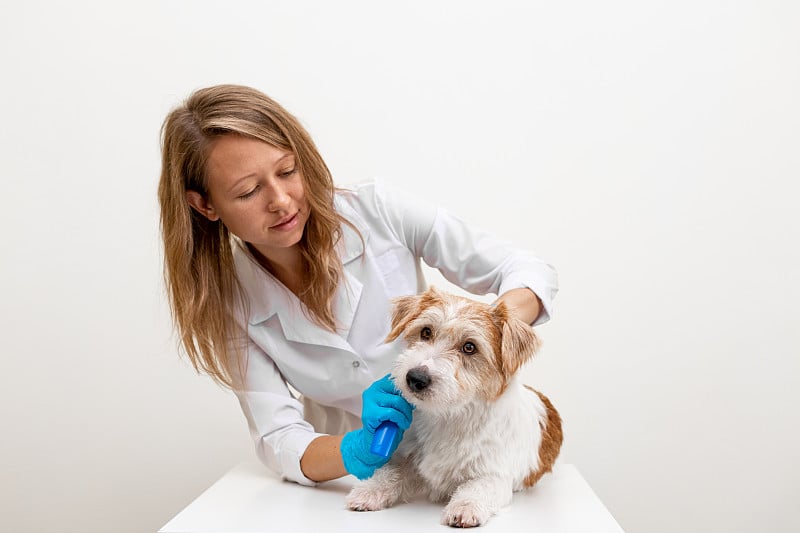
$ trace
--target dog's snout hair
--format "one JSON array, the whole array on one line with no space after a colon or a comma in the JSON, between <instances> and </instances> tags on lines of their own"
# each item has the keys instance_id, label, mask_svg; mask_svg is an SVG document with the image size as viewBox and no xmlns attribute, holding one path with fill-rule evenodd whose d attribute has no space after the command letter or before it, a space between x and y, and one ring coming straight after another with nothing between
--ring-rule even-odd
<instances>
[{"instance_id":1,"label":"dog's snout hair","mask_svg":"<svg viewBox=\"0 0 800 533\"><path fill-rule=\"evenodd\" d=\"M406 373L406 382L411 390L415 392L419 392L427 388L431 383L432 379L429 370L426 366L419 366L413 368Z\"/></svg>"}]
</instances>

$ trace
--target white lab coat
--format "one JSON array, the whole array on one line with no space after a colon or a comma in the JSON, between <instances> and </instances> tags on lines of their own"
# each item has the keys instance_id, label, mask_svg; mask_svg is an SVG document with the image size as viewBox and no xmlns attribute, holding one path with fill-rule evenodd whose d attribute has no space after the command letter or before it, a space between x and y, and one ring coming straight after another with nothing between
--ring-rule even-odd
<instances>
[{"instance_id":1,"label":"white lab coat","mask_svg":"<svg viewBox=\"0 0 800 533\"><path fill-rule=\"evenodd\" d=\"M233 246L237 275L249 299L247 372L242 390L235 391L245 415L261 462L284 478L303 484L313 484L300 470L300 459L309 443L322 434L341 433L360 426L361 392L388 372L401 347L400 340L387 344L383 342L390 329L391 298L421 292L426 288L419 259L442 272L447 280L475 294L501 294L515 288L528 287L538 295L544 307L536 325L549 319L558 282L554 269L529 253L514 248L481 231L475 230L444 210L384 186L379 182L370 182L336 193L335 209L358 228L364 242L345 224L338 250L344 266L344 281L336 293L333 306L340 329L333 333L314 324L303 311L300 300L257 263L244 246ZM292 396L298 390L302 398Z\"/></svg>"}]
</instances>

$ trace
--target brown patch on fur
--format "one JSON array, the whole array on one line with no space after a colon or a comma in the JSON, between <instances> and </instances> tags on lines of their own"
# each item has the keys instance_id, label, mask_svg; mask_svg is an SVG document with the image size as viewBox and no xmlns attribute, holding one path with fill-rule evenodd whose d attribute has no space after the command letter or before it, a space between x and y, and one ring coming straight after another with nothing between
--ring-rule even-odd
<instances>
[{"instance_id":1,"label":"brown patch on fur","mask_svg":"<svg viewBox=\"0 0 800 533\"><path fill-rule=\"evenodd\" d=\"M391 324L391 329L384 342L387 343L393 341L399 337L410 323L414 320L426 309L441 302L447 295L440 292L435 287L431 286L423 294L399 297L392 300L393 304Z\"/></svg>"},{"instance_id":2,"label":"brown patch on fur","mask_svg":"<svg viewBox=\"0 0 800 533\"><path fill-rule=\"evenodd\" d=\"M463 366L468 373L482 385L476 393L487 401L494 401L502 394L506 386L499 363L500 359L499 355L502 349L502 334L498 325L494 319L492 312L487 304L471 300L460 296L446 294L441 296L441 301L436 303L454 307L456 314L448 313L445 321L447 325L445 331L455 339L457 343L452 346L454 355L461 360L456 366L455 375L457 381L461 382L459 375L459 369ZM479 346L477 355L466 355L460 353L460 343L464 340L460 326L468 321L479 333L473 332L470 336L472 341ZM462 389L467 387L462 382ZM488 343L489 349L484 348Z\"/></svg>"},{"instance_id":3,"label":"brown patch on fur","mask_svg":"<svg viewBox=\"0 0 800 533\"><path fill-rule=\"evenodd\" d=\"M509 317L503 327L502 347L503 351L503 371L509 377L513 376L526 362L532 358L539 346L539 342L531 327L522 321L514 317Z\"/></svg>"},{"instance_id":4,"label":"brown patch on fur","mask_svg":"<svg viewBox=\"0 0 800 533\"><path fill-rule=\"evenodd\" d=\"M486 324L491 326L485 328L486 340L491 347L494 356L494 360L489 359L489 364L483 367L481 372L484 384L496 383L496 386L484 389L483 396L487 401L495 401L504 393L507 387L508 381L502 370L503 362L502 325L497 323L492 313L486 312Z\"/></svg>"},{"instance_id":5,"label":"brown patch on fur","mask_svg":"<svg viewBox=\"0 0 800 533\"><path fill-rule=\"evenodd\" d=\"M542 430L542 439L539 451L539 469L536 471L531 471L525 479L523 483L526 488L534 485L545 473L550 472L558 456L563 439L561 420L560 416L553 405L546 396L526 385L524 386L537 394L546 408L546 421L540 421L540 426Z\"/></svg>"},{"instance_id":6,"label":"brown patch on fur","mask_svg":"<svg viewBox=\"0 0 800 533\"><path fill-rule=\"evenodd\" d=\"M491 308L491 316L493 323L497 326L496 330L500 337L495 350L497 364L502 380L502 384L497 395L498 398L505 390L510 379L525 363L531 359L540 346L540 342L530 326L512 315L504 303L500 302L496 307Z\"/></svg>"},{"instance_id":7,"label":"brown patch on fur","mask_svg":"<svg viewBox=\"0 0 800 533\"><path fill-rule=\"evenodd\" d=\"M421 312L434 301L438 294L432 287L422 295L411 295L396 298L392 300L393 305L391 323L391 329L384 342L387 343L395 340L402 334L408 324L419 316Z\"/></svg>"}]
</instances>

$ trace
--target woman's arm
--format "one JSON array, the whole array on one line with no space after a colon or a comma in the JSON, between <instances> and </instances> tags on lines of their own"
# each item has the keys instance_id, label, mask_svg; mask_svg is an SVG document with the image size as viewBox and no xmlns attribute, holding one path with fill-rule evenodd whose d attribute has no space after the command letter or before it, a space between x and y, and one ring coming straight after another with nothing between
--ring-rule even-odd
<instances>
[{"instance_id":1,"label":"woman's arm","mask_svg":"<svg viewBox=\"0 0 800 533\"><path fill-rule=\"evenodd\" d=\"M245 376L239 378L242 385L234 390L246 418L258 457L265 466L283 478L305 485L313 485L315 481L304 475L300 462L309 444L324 435L315 431L312 425L303 419L303 405L291 393L273 360L258 346L251 339L248 343L247 367Z\"/></svg>"},{"instance_id":2,"label":"woman's arm","mask_svg":"<svg viewBox=\"0 0 800 533\"><path fill-rule=\"evenodd\" d=\"M324 435L317 438L310 443L302 457L300 463L301 469L304 475L309 479L316 482L326 481L339 478L348 474L344 466L340 449L342 439L344 435Z\"/></svg>"},{"instance_id":3,"label":"woman's arm","mask_svg":"<svg viewBox=\"0 0 800 533\"><path fill-rule=\"evenodd\" d=\"M375 470L387 463L412 421L413 406L404 400L388 374L376 381L362 393L362 428L350 432L343 435L324 435L315 439L309 444L300 460L300 467L305 477L314 481L325 481L343 476L349 473L362 480L372 476ZM385 422L392 422L397 433L387 454L376 454L371 450L376 431Z\"/></svg>"},{"instance_id":4,"label":"woman's arm","mask_svg":"<svg viewBox=\"0 0 800 533\"><path fill-rule=\"evenodd\" d=\"M439 270L447 280L474 294L495 293L512 309L516 315L530 324L541 324L549 319L553 301L558 289L557 273L553 267L526 250L518 248L478 228L474 228L447 211L399 191L375 184L374 196L377 207L375 215L381 217L399 239L415 256L420 257L430 266Z\"/></svg>"}]
</instances>

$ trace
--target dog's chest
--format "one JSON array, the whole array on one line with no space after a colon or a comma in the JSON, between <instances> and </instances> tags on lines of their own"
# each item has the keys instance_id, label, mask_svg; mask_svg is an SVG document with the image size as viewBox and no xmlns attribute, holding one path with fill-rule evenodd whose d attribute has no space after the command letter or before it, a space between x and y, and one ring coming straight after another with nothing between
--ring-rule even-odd
<instances>
[{"instance_id":1,"label":"dog's chest","mask_svg":"<svg viewBox=\"0 0 800 533\"><path fill-rule=\"evenodd\" d=\"M521 471L522 463L528 464L534 452L530 436L525 438L509 417L493 413L483 413L479 416L473 413L444 420L417 412L413 426L414 442L413 461L417 471L435 497L445 498L464 482L491 474L511 478L516 478L515 471Z\"/></svg>"}]
</instances>

